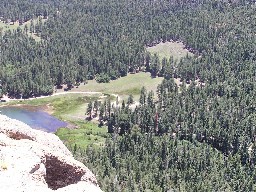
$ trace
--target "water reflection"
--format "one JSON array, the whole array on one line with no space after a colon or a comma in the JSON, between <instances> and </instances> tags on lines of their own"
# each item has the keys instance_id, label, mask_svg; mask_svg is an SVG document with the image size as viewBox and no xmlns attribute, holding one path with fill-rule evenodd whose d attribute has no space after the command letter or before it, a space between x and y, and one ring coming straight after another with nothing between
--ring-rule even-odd
<instances>
[{"instance_id":1,"label":"water reflection","mask_svg":"<svg viewBox=\"0 0 256 192\"><path fill-rule=\"evenodd\" d=\"M58 128L67 126L67 123L62 121L61 121L45 112L35 109L30 109L15 107L2 107L1 109L0 107L1 114L5 115L13 119L16 119L25 123L32 127L32 128L42 130L48 132L55 132Z\"/></svg>"}]
</instances>

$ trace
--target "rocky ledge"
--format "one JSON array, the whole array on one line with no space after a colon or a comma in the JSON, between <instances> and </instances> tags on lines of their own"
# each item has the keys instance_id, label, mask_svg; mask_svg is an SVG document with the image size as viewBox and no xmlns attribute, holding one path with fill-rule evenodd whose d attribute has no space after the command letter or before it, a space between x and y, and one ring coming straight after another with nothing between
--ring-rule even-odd
<instances>
[{"instance_id":1,"label":"rocky ledge","mask_svg":"<svg viewBox=\"0 0 256 192\"><path fill-rule=\"evenodd\" d=\"M97 181L94 175L85 165L80 162L75 160L69 151L60 140L58 137L53 134L44 132L39 130L34 130L27 125L19 121L7 117L0 114L0 191L30 192L41 191L46 192L50 191L65 192L91 192L97 192L102 190L98 186Z\"/></svg>"}]
</instances>

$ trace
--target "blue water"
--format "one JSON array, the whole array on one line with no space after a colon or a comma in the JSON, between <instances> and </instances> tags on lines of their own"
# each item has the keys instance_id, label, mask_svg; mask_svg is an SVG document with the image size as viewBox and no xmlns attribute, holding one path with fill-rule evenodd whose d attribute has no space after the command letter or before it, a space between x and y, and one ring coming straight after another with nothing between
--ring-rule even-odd
<instances>
[{"instance_id":1,"label":"blue water","mask_svg":"<svg viewBox=\"0 0 256 192\"><path fill-rule=\"evenodd\" d=\"M32 128L42 130L46 132L56 132L57 129L61 127L66 127L68 123L61 121L45 112L38 110L31 110L22 108L14 107L2 107L1 109L0 107L1 114L5 115L13 119L16 119L25 123L32 127Z\"/></svg>"}]
</instances>

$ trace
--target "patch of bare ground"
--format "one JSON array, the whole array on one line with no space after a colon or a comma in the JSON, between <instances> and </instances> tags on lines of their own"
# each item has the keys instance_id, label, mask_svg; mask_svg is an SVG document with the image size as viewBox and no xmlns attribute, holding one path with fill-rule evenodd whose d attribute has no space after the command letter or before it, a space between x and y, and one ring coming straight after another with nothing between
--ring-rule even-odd
<instances>
[{"instance_id":1,"label":"patch of bare ground","mask_svg":"<svg viewBox=\"0 0 256 192\"><path fill-rule=\"evenodd\" d=\"M147 47L147 51L151 53L152 54L156 53L158 55L160 59L163 59L165 57L168 59L172 56L174 60L175 60L179 61L182 57L186 57L187 55L192 56L193 56L193 54L190 49L187 48L185 44L181 42L176 42L172 41L170 42L162 42L156 45L151 47Z\"/></svg>"}]
</instances>

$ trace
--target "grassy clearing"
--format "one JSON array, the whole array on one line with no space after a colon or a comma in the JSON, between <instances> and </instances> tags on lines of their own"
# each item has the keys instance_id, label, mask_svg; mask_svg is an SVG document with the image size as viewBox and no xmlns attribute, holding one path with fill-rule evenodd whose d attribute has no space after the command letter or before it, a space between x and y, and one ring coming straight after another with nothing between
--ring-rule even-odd
<instances>
[{"instance_id":1,"label":"grassy clearing","mask_svg":"<svg viewBox=\"0 0 256 192\"><path fill-rule=\"evenodd\" d=\"M53 115L58 117L62 119L68 120L72 120L78 118L82 118L84 119L85 117L84 112L85 114L85 110L80 110L80 106L84 106L87 103L92 100L94 100L97 98L93 97L84 96L77 94L79 95L65 95L61 97L57 98L54 99L51 103L52 106L54 111L53 114ZM81 113L77 114L77 112L78 111Z\"/></svg>"},{"instance_id":2,"label":"grassy clearing","mask_svg":"<svg viewBox=\"0 0 256 192\"><path fill-rule=\"evenodd\" d=\"M140 95L140 91L143 86L145 86L147 90L151 90L156 91L157 89L158 84L162 83L163 78L159 77L155 78L151 78L150 73L147 73L141 72L139 73L133 74L129 74L126 76L110 82L111 83L98 83L94 80L87 81L89 82L85 85L83 84L78 87L79 88L75 88L70 92L75 91L93 91L102 92L108 94L117 94L124 98L128 97L132 93L135 97Z\"/></svg>"},{"instance_id":3,"label":"grassy clearing","mask_svg":"<svg viewBox=\"0 0 256 192\"><path fill-rule=\"evenodd\" d=\"M61 128L57 130L56 134L69 148L73 149L75 145L79 148L84 149L88 146L92 144L98 146L102 146L107 136L107 127L98 127L98 125L94 123L85 121L85 115L87 103L94 100L98 99L98 95L86 96L83 94L67 94L65 95L60 95L53 97L41 99L39 101L31 100L34 104L46 103L51 105L53 109L53 115L61 119L70 123L74 129L66 128Z\"/></svg>"},{"instance_id":4,"label":"grassy clearing","mask_svg":"<svg viewBox=\"0 0 256 192\"><path fill-rule=\"evenodd\" d=\"M40 107L44 110L52 114L56 117L62 120L70 123L75 129L64 128L60 128L56 133L60 138L69 148L73 149L75 145L79 148L85 149L88 145L92 144L95 146L102 146L104 143L106 137L108 136L106 127L98 127L98 125L92 122L85 121L85 114L88 101L92 101L98 99L103 94L91 94L89 95L81 93L65 94L30 100L14 101L7 103L9 105L15 105L20 104L30 106ZM123 77L109 83L100 84L93 80L84 85L81 85L77 88L72 89L70 92L103 92L106 96L110 96L111 99L115 101L115 97L111 94L117 94L121 96L121 99L125 99L131 94L133 94L135 100L139 98L140 91L143 85L148 90L152 90L156 91L158 83L159 85L164 78L151 78L149 73L138 73L136 74L129 74L125 77ZM64 90L58 90L58 92L62 92Z\"/></svg>"},{"instance_id":5,"label":"grassy clearing","mask_svg":"<svg viewBox=\"0 0 256 192\"><path fill-rule=\"evenodd\" d=\"M0 28L2 28L3 32L7 31L8 30L12 30L10 31L15 30L19 27L15 25L6 24L1 21L0 22Z\"/></svg>"},{"instance_id":6,"label":"grassy clearing","mask_svg":"<svg viewBox=\"0 0 256 192\"><path fill-rule=\"evenodd\" d=\"M75 145L81 149L85 149L87 146L92 144L96 146L103 146L105 139L107 136L107 127L98 127L98 125L92 122L85 121L85 115L87 104L90 101L98 99L98 96L81 96L80 94L76 95L72 94L73 95L67 95L63 96L63 95L58 98L53 100L52 103L54 110L53 115L72 124L76 129L64 128L59 128L55 134L65 143L63 144L67 145L70 149L73 149Z\"/></svg>"},{"instance_id":7,"label":"grassy clearing","mask_svg":"<svg viewBox=\"0 0 256 192\"><path fill-rule=\"evenodd\" d=\"M184 48L184 44L180 42L166 42L164 43L160 43L155 46L151 47L148 47L147 50L149 52L152 54L154 54L154 53L158 54L159 58L162 59L165 57L168 59L171 57L169 56L173 56L174 60L175 60L179 61L183 56L184 58L187 54L191 56L194 55L186 49Z\"/></svg>"},{"instance_id":8,"label":"grassy clearing","mask_svg":"<svg viewBox=\"0 0 256 192\"><path fill-rule=\"evenodd\" d=\"M60 119L69 123L71 128L61 128L55 133L64 143L70 149L74 149L75 143L78 148L85 149L89 145L93 144L95 146L102 146L107 136L107 127L100 127L96 124L91 122L85 121L85 114L87 103L91 101L95 100L99 98L99 94L90 95L80 94L66 94L64 95L59 95L50 97L34 99L35 100L13 101L6 104L11 105L21 105L25 108L31 108L35 107L46 111L50 113L54 116Z\"/></svg>"},{"instance_id":9,"label":"grassy clearing","mask_svg":"<svg viewBox=\"0 0 256 192\"><path fill-rule=\"evenodd\" d=\"M60 128L56 133L59 137L69 148L74 149L75 144L78 148L84 149L89 145L93 144L95 146L99 147L104 145L105 140L107 136L107 128L105 127L99 127L95 124L91 122L79 121L75 121L77 122L73 122L80 128L74 129Z\"/></svg>"},{"instance_id":10,"label":"grassy clearing","mask_svg":"<svg viewBox=\"0 0 256 192\"><path fill-rule=\"evenodd\" d=\"M39 34L29 32L30 27L31 25L31 21L35 22L34 23L34 24L39 23L39 17L34 19L33 19L23 23L22 25L19 25L19 22L4 23L3 21L0 21L0 28L2 28L3 32L7 31L8 30L12 30L10 31L17 30L19 28L23 30L24 30L25 26L26 24L28 28L28 32L27 35L31 37L37 41L37 42L41 41L41 39L40 35L37 35ZM42 23L43 23L48 19L45 19L41 18Z\"/></svg>"},{"instance_id":11,"label":"grassy clearing","mask_svg":"<svg viewBox=\"0 0 256 192\"><path fill-rule=\"evenodd\" d=\"M63 120L70 121L77 119L84 119L85 117L85 113L86 107L88 102L98 99L99 95L99 94L90 95L80 94L67 94L63 95L60 95L42 98L35 99L31 100L13 101L7 104L12 105L21 104L27 106L43 107L42 108L42 109Z\"/></svg>"}]
</instances>

